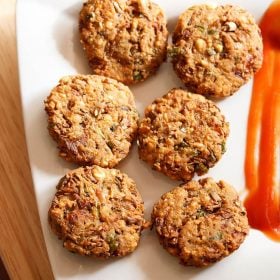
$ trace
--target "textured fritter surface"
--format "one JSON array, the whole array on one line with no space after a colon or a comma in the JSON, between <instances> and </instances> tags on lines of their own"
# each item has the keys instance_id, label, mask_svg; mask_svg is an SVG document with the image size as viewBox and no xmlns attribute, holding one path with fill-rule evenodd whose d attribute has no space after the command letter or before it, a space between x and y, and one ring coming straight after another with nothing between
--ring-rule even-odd
<instances>
[{"instance_id":1,"label":"textured fritter surface","mask_svg":"<svg viewBox=\"0 0 280 280\"><path fill-rule=\"evenodd\" d=\"M106 169L96 166L80 168L70 172L63 177L58 184L56 193L48 213L49 223L53 231L59 238L63 240L63 246L71 251L82 255L93 256L100 258L119 257L127 255L135 250L139 242L141 232L145 222L143 216L144 208L142 199L133 180L118 170L112 169Z\"/></svg>"},{"instance_id":2,"label":"textured fritter surface","mask_svg":"<svg viewBox=\"0 0 280 280\"><path fill-rule=\"evenodd\" d=\"M113 167L128 154L130 147L136 133L138 124L138 114L135 107L134 98L129 88L118 82L112 79L100 76L92 75L76 75L62 78L45 101L45 109L48 115L48 128L51 135L57 142L60 154L64 159L81 164L95 164L104 167Z\"/></svg>"},{"instance_id":3,"label":"textured fritter surface","mask_svg":"<svg viewBox=\"0 0 280 280\"><path fill-rule=\"evenodd\" d=\"M210 167L213 167L225 151L225 144L229 131L229 126L219 109L213 102L206 99L200 95L190 93L180 89L172 89L170 92L161 98L156 99L152 104L145 109L145 118L141 121L138 132L138 146L140 158L146 161L155 169L165 174L173 179L186 181L192 179L195 173L201 175L207 172Z\"/></svg>"},{"instance_id":4,"label":"textured fritter surface","mask_svg":"<svg viewBox=\"0 0 280 280\"><path fill-rule=\"evenodd\" d=\"M245 209L242 205L235 190L225 182L221 181L217 183L212 178L207 178L197 181L192 181L180 187L176 187L171 191L163 195L159 201L154 206L152 214L152 222L155 227L161 243L166 250L171 254L178 257L182 264L194 266L206 266L218 261L227 256L239 247L244 240L249 230L248 221Z\"/></svg>"},{"instance_id":5,"label":"textured fritter surface","mask_svg":"<svg viewBox=\"0 0 280 280\"><path fill-rule=\"evenodd\" d=\"M260 30L253 17L246 11L236 6L227 5L214 7L204 5L200 5L191 7L180 16L173 35L173 47L170 51L175 72L188 87L197 93L207 95L212 95L218 97L223 97L231 95L250 79L257 70L261 67L263 56L262 52L263 48Z\"/></svg>"},{"instance_id":6,"label":"textured fritter surface","mask_svg":"<svg viewBox=\"0 0 280 280\"><path fill-rule=\"evenodd\" d=\"M162 9L157 5L147 0L89 0L83 7L80 13L80 21L79 26L81 42L86 53L91 67L95 74L111 77L126 84L133 84L144 80L156 72L161 63L166 59L168 33L166 26L166 20Z\"/></svg>"}]
</instances>

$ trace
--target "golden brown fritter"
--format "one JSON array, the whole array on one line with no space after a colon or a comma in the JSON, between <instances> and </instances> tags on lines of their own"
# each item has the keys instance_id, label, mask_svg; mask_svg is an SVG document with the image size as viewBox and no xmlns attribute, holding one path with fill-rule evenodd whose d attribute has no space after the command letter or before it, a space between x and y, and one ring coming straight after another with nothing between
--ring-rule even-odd
<instances>
[{"instance_id":1,"label":"golden brown fritter","mask_svg":"<svg viewBox=\"0 0 280 280\"><path fill-rule=\"evenodd\" d=\"M152 222L159 237L160 242L169 253L179 258L182 264L201 267L206 266L218 261L227 256L239 247L244 240L249 230L248 221L245 209L242 205L235 190L230 185L223 181L217 182L210 178L198 180L198 182L192 181L178 187L163 195L159 201L154 206L152 214Z\"/></svg>"},{"instance_id":2,"label":"golden brown fritter","mask_svg":"<svg viewBox=\"0 0 280 280\"><path fill-rule=\"evenodd\" d=\"M165 15L160 7L149 0L89 0L83 7L80 13L80 21L79 26L81 42L86 53L91 67L95 74L107 76L115 79L126 84L134 84L143 81L156 72L160 65L166 58L168 32L167 32Z\"/></svg>"},{"instance_id":3,"label":"golden brown fritter","mask_svg":"<svg viewBox=\"0 0 280 280\"><path fill-rule=\"evenodd\" d=\"M63 242L63 246L70 251L78 254L100 258L119 257L124 256L134 251L138 245L141 232L144 226L144 207L142 199L136 187L135 182L126 175L118 170L112 169L106 169L96 166L79 168L68 173L59 182L56 193L48 213L49 223L53 231Z\"/></svg>"},{"instance_id":4,"label":"golden brown fritter","mask_svg":"<svg viewBox=\"0 0 280 280\"><path fill-rule=\"evenodd\" d=\"M229 133L229 126L219 109L212 101L206 99L202 96L185 91L181 89L172 89L170 92L161 98L156 99L151 105L146 108L144 119L141 121L138 132L138 148L140 158L149 163L154 169L159 171L176 180L191 180L196 172L199 175L205 174L209 168L213 167L225 151L225 145L226 139Z\"/></svg>"},{"instance_id":5,"label":"golden brown fritter","mask_svg":"<svg viewBox=\"0 0 280 280\"><path fill-rule=\"evenodd\" d=\"M243 9L236 6L228 5L214 7L207 5L192 6L180 16L173 35L173 47L170 49L170 53L175 71L188 88L199 94L208 95L212 95L216 97L223 97L231 95L239 89L244 84L258 71L262 64L263 55L262 52L263 48L260 30L255 21L252 15Z\"/></svg>"},{"instance_id":6,"label":"golden brown fritter","mask_svg":"<svg viewBox=\"0 0 280 280\"><path fill-rule=\"evenodd\" d=\"M60 152L60 156L69 161L84 165L91 164L95 164L104 167L113 167L121 161L128 153L137 130L139 117L135 107L134 98L129 88L118 82L112 79L100 76L92 75L65 76L53 90L45 102L45 109L48 115L48 128L51 135L58 144Z\"/></svg>"}]
</instances>

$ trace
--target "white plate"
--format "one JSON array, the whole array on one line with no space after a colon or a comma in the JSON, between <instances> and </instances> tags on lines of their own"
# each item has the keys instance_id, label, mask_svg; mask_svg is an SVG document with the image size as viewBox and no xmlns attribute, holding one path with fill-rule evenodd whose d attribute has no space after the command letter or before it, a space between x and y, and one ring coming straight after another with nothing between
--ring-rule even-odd
<instances>
[{"instance_id":1,"label":"white plate","mask_svg":"<svg viewBox=\"0 0 280 280\"><path fill-rule=\"evenodd\" d=\"M280 279L280 244L273 242L257 231L251 230L250 234L240 249L222 261L206 269L198 269L180 266L177 259L169 255L160 245L154 232L148 231L143 233L139 248L130 256L114 261L100 261L71 254L62 247L62 242L50 231L47 221L47 212L54 194L56 184L66 171L76 167L59 158L55 142L48 136L46 117L43 106L43 101L62 76L77 73L90 73L84 54L79 43L77 27L78 13L83 2L79 0L18 0L17 11L17 32L22 101L27 141L34 184L42 227L52 268L56 279L101 279L136 279L231 279ZM244 195L244 181L243 166L248 108L250 100L252 83L249 83L233 96L218 103L230 123L231 131L227 146L227 151L220 162L207 174L217 179L224 179L236 187L240 193ZM137 150L135 145L129 156L119 167L135 180L145 202L146 210L146 217L149 218L153 203L165 192L177 185L177 181L171 181L163 175L151 170L147 164L138 160ZM175 76L169 63L164 63L157 75L140 85L130 87L135 95L138 108L142 115L144 107L157 97L161 96L173 87L183 86ZM157 0L167 14L169 31L173 28L179 14L189 6L201 2L197 1L178 1ZM232 4L239 4L249 10L258 20L271 1L244 1L232 0ZM229 1L217 1L224 4Z\"/></svg>"}]
</instances>

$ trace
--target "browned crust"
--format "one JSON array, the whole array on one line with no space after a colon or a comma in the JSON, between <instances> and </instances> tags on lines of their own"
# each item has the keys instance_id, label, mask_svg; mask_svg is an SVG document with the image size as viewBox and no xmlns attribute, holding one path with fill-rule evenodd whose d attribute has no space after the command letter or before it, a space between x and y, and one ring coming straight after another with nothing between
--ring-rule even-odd
<instances>
[{"instance_id":1,"label":"browned crust","mask_svg":"<svg viewBox=\"0 0 280 280\"><path fill-rule=\"evenodd\" d=\"M178 257L183 265L187 265L200 267L209 265L220 260L239 248L249 231L248 221L245 209L242 205L235 190L230 185L223 181L217 182L210 178L198 180L198 182L193 181L176 188L165 194L161 198L154 206L152 214L152 221L163 247L171 254Z\"/></svg>"},{"instance_id":2,"label":"browned crust","mask_svg":"<svg viewBox=\"0 0 280 280\"><path fill-rule=\"evenodd\" d=\"M144 216L144 207L142 199L136 187L135 182L126 175L118 170L112 169L106 169L96 166L77 169L69 172L59 182L56 193L48 213L49 224L54 233L63 241L63 246L70 251L78 254L100 258L119 257L124 256L134 251L138 245L142 229L145 225Z\"/></svg>"},{"instance_id":3,"label":"browned crust","mask_svg":"<svg viewBox=\"0 0 280 280\"><path fill-rule=\"evenodd\" d=\"M253 76L261 67L263 56L262 52L263 48L260 30L255 21L252 15L243 9L236 6L229 5L217 6L216 8L206 5L198 5L190 8L183 13L179 18L173 36L173 47L170 51L175 72L185 84L189 88L197 93L205 95L211 95L217 97L223 97L231 95L235 92Z\"/></svg>"},{"instance_id":4,"label":"browned crust","mask_svg":"<svg viewBox=\"0 0 280 280\"><path fill-rule=\"evenodd\" d=\"M146 108L144 118L140 123L138 134L138 148L140 158L150 164L154 169L163 173L173 179L186 181L192 179L195 173L199 175L205 174L209 168L213 167L225 151L225 145L226 139L229 133L229 126L219 109L212 101L206 99L202 96L179 89L172 89L170 92L161 98L156 99L151 105Z\"/></svg>"},{"instance_id":5,"label":"browned crust","mask_svg":"<svg viewBox=\"0 0 280 280\"><path fill-rule=\"evenodd\" d=\"M148 0L144 1L140 0L113 0L90 0L84 4L80 14L79 26L81 42L88 58L90 66L95 74L111 77L126 84L133 84L145 80L150 76L154 74L166 57L168 32L167 32L165 15L160 7Z\"/></svg>"},{"instance_id":6,"label":"browned crust","mask_svg":"<svg viewBox=\"0 0 280 280\"><path fill-rule=\"evenodd\" d=\"M84 165L95 164L104 167L113 167L119 163L128 153L137 130L138 124L138 114L135 107L134 98L129 88L118 82L112 79L100 76L92 75L65 76L53 90L45 102L45 109L48 115L48 127L50 134L58 144L59 152L60 156L69 161Z\"/></svg>"}]
</instances>

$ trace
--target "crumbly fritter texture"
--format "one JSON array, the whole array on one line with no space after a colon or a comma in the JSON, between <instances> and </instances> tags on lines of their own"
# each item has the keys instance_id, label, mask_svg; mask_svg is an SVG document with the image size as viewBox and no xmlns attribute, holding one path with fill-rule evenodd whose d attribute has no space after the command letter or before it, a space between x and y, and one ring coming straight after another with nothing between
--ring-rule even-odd
<instances>
[{"instance_id":1,"label":"crumbly fritter texture","mask_svg":"<svg viewBox=\"0 0 280 280\"><path fill-rule=\"evenodd\" d=\"M162 62L166 59L168 32L167 32L165 15L160 7L149 0L89 0L83 7L80 13L79 27L81 42L86 53L91 67L95 74L107 76L115 79L126 84L134 84L143 81L156 72Z\"/></svg>"},{"instance_id":2,"label":"crumbly fritter texture","mask_svg":"<svg viewBox=\"0 0 280 280\"><path fill-rule=\"evenodd\" d=\"M134 98L129 88L118 82L112 79L100 76L92 75L76 75L62 78L45 101L45 109L48 115L48 128L51 135L58 144L60 152L60 156L69 161L84 165L91 164L95 164L104 167L113 167L128 154L132 142L135 136L137 130L139 117L135 107Z\"/></svg>"},{"instance_id":3,"label":"crumbly fritter texture","mask_svg":"<svg viewBox=\"0 0 280 280\"><path fill-rule=\"evenodd\" d=\"M225 151L225 145L226 139L229 133L229 126L219 109L213 102L200 95L190 93L180 89L172 89L167 95L157 99L149 106L145 109L145 118L141 121L138 132L138 148L140 158L149 163L154 169L159 171L176 180L182 180L187 181L192 179L195 173L201 175L207 172L210 167L213 167Z\"/></svg>"},{"instance_id":4,"label":"crumbly fritter texture","mask_svg":"<svg viewBox=\"0 0 280 280\"><path fill-rule=\"evenodd\" d=\"M152 222L155 227L161 243L166 250L171 254L178 257L182 264L201 267L206 266L218 261L227 256L239 247L244 240L249 231L248 221L245 209L242 205L235 190L230 185L223 181L216 183L211 177L197 181L191 181L184 185L175 188L171 191L163 195L159 201L154 206L152 214Z\"/></svg>"},{"instance_id":5,"label":"crumbly fritter texture","mask_svg":"<svg viewBox=\"0 0 280 280\"><path fill-rule=\"evenodd\" d=\"M236 6L227 5L214 7L204 5L200 5L191 7L180 16L173 35L173 46L170 50L174 69L177 74L185 84L189 88L197 93L205 95L211 95L217 97L223 97L231 95L235 92L253 76L261 67L263 56L262 52L263 48L260 30L255 21L252 15L243 9Z\"/></svg>"},{"instance_id":6,"label":"crumbly fritter texture","mask_svg":"<svg viewBox=\"0 0 280 280\"><path fill-rule=\"evenodd\" d=\"M136 248L139 242L141 232L144 225L144 207L142 199L136 187L135 182L126 175L115 169L106 169L96 166L75 169L64 176L60 181L57 187L57 191L51 205L48 215L49 224L54 233L63 241L63 246L72 252L88 256L93 256L98 258L121 257L133 252Z\"/></svg>"}]
</instances>

